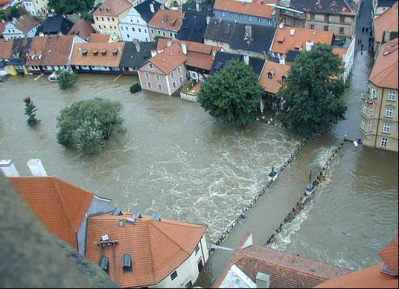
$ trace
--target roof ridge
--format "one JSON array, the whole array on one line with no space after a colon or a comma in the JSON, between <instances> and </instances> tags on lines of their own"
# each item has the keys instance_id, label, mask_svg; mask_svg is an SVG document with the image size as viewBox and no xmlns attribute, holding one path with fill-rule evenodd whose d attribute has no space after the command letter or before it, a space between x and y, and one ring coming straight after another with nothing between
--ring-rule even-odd
<instances>
[{"instance_id":1,"label":"roof ridge","mask_svg":"<svg viewBox=\"0 0 399 289\"><path fill-rule=\"evenodd\" d=\"M149 247L151 258L151 262L152 278L152 283L155 284L155 272L154 263L155 263L154 261L152 249L151 242L148 226L148 222L145 222L145 227L146 225L147 230L145 230L147 235L147 237L150 242Z\"/></svg>"},{"instance_id":2,"label":"roof ridge","mask_svg":"<svg viewBox=\"0 0 399 289\"><path fill-rule=\"evenodd\" d=\"M69 213L67 209L66 211L66 206L65 201L62 195L61 190L58 184L58 180L56 177L52 177L52 181L59 197L61 201L63 209L67 216L69 222L72 228L75 230L75 225L72 219L72 218ZM76 228L76 232L77 230L79 228Z\"/></svg>"},{"instance_id":3,"label":"roof ridge","mask_svg":"<svg viewBox=\"0 0 399 289\"><path fill-rule=\"evenodd\" d=\"M150 220L149 220L146 222L150 224L160 232L167 238L177 245L178 247L189 255L192 253L190 252L188 252L184 249L176 242L167 235L159 228L156 225L155 227L154 221ZM160 221L155 221L158 222Z\"/></svg>"},{"instance_id":4,"label":"roof ridge","mask_svg":"<svg viewBox=\"0 0 399 289\"><path fill-rule=\"evenodd\" d=\"M371 72L369 79L370 78L371 78L370 81L373 82L372 79L373 79L379 76L383 73L389 75L391 71L398 67L397 62L398 64L398 60L394 61L396 62L390 62L390 65L380 70L382 71L376 72L373 76ZM387 71L388 70L390 71Z\"/></svg>"}]
</instances>

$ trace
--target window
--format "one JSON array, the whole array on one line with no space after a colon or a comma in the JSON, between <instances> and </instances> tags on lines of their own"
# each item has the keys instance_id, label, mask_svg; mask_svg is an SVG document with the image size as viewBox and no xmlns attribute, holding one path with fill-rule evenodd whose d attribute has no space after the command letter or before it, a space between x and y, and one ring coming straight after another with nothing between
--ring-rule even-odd
<instances>
[{"instance_id":1,"label":"window","mask_svg":"<svg viewBox=\"0 0 399 289\"><path fill-rule=\"evenodd\" d=\"M314 25L312 23L310 26L310 29L314 30Z\"/></svg>"},{"instance_id":2,"label":"window","mask_svg":"<svg viewBox=\"0 0 399 289\"><path fill-rule=\"evenodd\" d=\"M367 130L369 133L372 129L372 122L368 122Z\"/></svg>"},{"instance_id":3,"label":"window","mask_svg":"<svg viewBox=\"0 0 399 289\"><path fill-rule=\"evenodd\" d=\"M135 28L133 26L132 29L133 33L135 30Z\"/></svg>"},{"instance_id":4,"label":"window","mask_svg":"<svg viewBox=\"0 0 399 289\"><path fill-rule=\"evenodd\" d=\"M177 69L178 74L180 74L181 73L181 69L180 65Z\"/></svg>"},{"instance_id":5,"label":"window","mask_svg":"<svg viewBox=\"0 0 399 289\"><path fill-rule=\"evenodd\" d=\"M361 129L364 130L365 130L365 126L366 124L365 120L362 120L361 123Z\"/></svg>"},{"instance_id":6,"label":"window","mask_svg":"<svg viewBox=\"0 0 399 289\"><path fill-rule=\"evenodd\" d=\"M373 116L373 112L374 108L372 107L370 107L369 110L369 116Z\"/></svg>"},{"instance_id":7,"label":"window","mask_svg":"<svg viewBox=\"0 0 399 289\"><path fill-rule=\"evenodd\" d=\"M388 117L392 118L393 116L393 108L386 108L385 116Z\"/></svg>"},{"instance_id":8,"label":"window","mask_svg":"<svg viewBox=\"0 0 399 289\"><path fill-rule=\"evenodd\" d=\"M252 17L250 15L248 18L249 21L252 21Z\"/></svg>"},{"instance_id":9,"label":"window","mask_svg":"<svg viewBox=\"0 0 399 289\"><path fill-rule=\"evenodd\" d=\"M162 32L162 35L165 36L165 32Z\"/></svg>"},{"instance_id":10,"label":"window","mask_svg":"<svg viewBox=\"0 0 399 289\"><path fill-rule=\"evenodd\" d=\"M345 23L345 17L344 16L340 16L340 23Z\"/></svg>"},{"instance_id":11,"label":"window","mask_svg":"<svg viewBox=\"0 0 399 289\"><path fill-rule=\"evenodd\" d=\"M170 275L171 279L172 280L173 280L178 276L177 271L175 271Z\"/></svg>"},{"instance_id":12,"label":"window","mask_svg":"<svg viewBox=\"0 0 399 289\"><path fill-rule=\"evenodd\" d=\"M386 138L382 138L381 141L381 147L385 148L386 146L387 148L388 140L387 138Z\"/></svg>"},{"instance_id":13,"label":"window","mask_svg":"<svg viewBox=\"0 0 399 289\"><path fill-rule=\"evenodd\" d=\"M314 14L310 14L310 20L314 21L315 19L315 15Z\"/></svg>"},{"instance_id":14,"label":"window","mask_svg":"<svg viewBox=\"0 0 399 289\"><path fill-rule=\"evenodd\" d=\"M123 273L126 273L134 271L132 269L131 255L127 254L123 254L122 259L122 263Z\"/></svg>"},{"instance_id":15,"label":"window","mask_svg":"<svg viewBox=\"0 0 399 289\"><path fill-rule=\"evenodd\" d=\"M113 17L112 16L112 21L115 21Z\"/></svg>"},{"instance_id":16,"label":"window","mask_svg":"<svg viewBox=\"0 0 399 289\"><path fill-rule=\"evenodd\" d=\"M262 18L258 17L258 22L261 23L261 19Z\"/></svg>"},{"instance_id":17,"label":"window","mask_svg":"<svg viewBox=\"0 0 399 289\"><path fill-rule=\"evenodd\" d=\"M339 29L339 33L342 34L344 34L344 27L340 27Z\"/></svg>"},{"instance_id":18,"label":"window","mask_svg":"<svg viewBox=\"0 0 399 289\"><path fill-rule=\"evenodd\" d=\"M384 123L383 128L383 132L386 133L390 133L390 127L391 127L390 123Z\"/></svg>"},{"instance_id":19,"label":"window","mask_svg":"<svg viewBox=\"0 0 399 289\"><path fill-rule=\"evenodd\" d=\"M148 72L145 72L145 76L148 80L150 77L150 76Z\"/></svg>"},{"instance_id":20,"label":"window","mask_svg":"<svg viewBox=\"0 0 399 289\"><path fill-rule=\"evenodd\" d=\"M172 32L169 33L171 38L172 36L173 38L173 33Z\"/></svg>"},{"instance_id":21,"label":"window","mask_svg":"<svg viewBox=\"0 0 399 289\"><path fill-rule=\"evenodd\" d=\"M148 82L147 83L148 88L151 88L151 84L152 83Z\"/></svg>"},{"instance_id":22,"label":"window","mask_svg":"<svg viewBox=\"0 0 399 289\"><path fill-rule=\"evenodd\" d=\"M160 75L156 74L156 80L159 81L160 81L161 77L160 79Z\"/></svg>"},{"instance_id":23,"label":"window","mask_svg":"<svg viewBox=\"0 0 399 289\"><path fill-rule=\"evenodd\" d=\"M234 18L234 13L230 12L230 18Z\"/></svg>"},{"instance_id":24,"label":"window","mask_svg":"<svg viewBox=\"0 0 399 289\"><path fill-rule=\"evenodd\" d=\"M197 254L200 249L199 244L197 244L195 248L195 254Z\"/></svg>"},{"instance_id":25,"label":"window","mask_svg":"<svg viewBox=\"0 0 399 289\"><path fill-rule=\"evenodd\" d=\"M175 76L174 71L172 71L171 74L171 78L174 78Z\"/></svg>"},{"instance_id":26,"label":"window","mask_svg":"<svg viewBox=\"0 0 399 289\"><path fill-rule=\"evenodd\" d=\"M180 85L183 81L183 78L181 77L179 77L179 79Z\"/></svg>"},{"instance_id":27,"label":"window","mask_svg":"<svg viewBox=\"0 0 399 289\"><path fill-rule=\"evenodd\" d=\"M155 30L151 29L151 33L154 33L154 31Z\"/></svg>"},{"instance_id":28,"label":"window","mask_svg":"<svg viewBox=\"0 0 399 289\"><path fill-rule=\"evenodd\" d=\"M241 14L239 14L239 19L243 19L243 15Z\"/></svg>"},{"instance_id":29,"label":"window","mask_svg":"<svg viewBox=\"0 0 399 289\"><path fill-rule=\"evenodd\" d=\"M131 35L127 34L127 38L130 38L130 36Z\"/></svg>"},{"instance_id":30,"label":"window","mask_svg":"<svg viewBox=\"0 0 399 289\"><path fill-rule=\"evenodd\" d=\"M367 114L367 107L365 104L363 107L363 113L366 114Z\"/></svg>"},{"instance_id":31,"label":"window","mask_svg":"<svg viewBox=\"0 0 399 289\"><path fill-rule=\"evenodd\" d=\"M376 91L375 89L371 89L371 99L373 99L377 98Z\"/></svg>"},{"instance_id":32,"label":"window","mask_svg":"<svg viewBox=\"0 0 399 289\"><path fill-rule=\"evenodd\" d=\"M388 100L393 101L395 101L396 97L396 92L394 91L390 91L388 96Z\"/></svg>"},{"instance_id":33,"label":"window","mask_svg":"<svg viewBox=\"0 0 399 289\"><path fill-rule=\"evenodd\" d=\"M329 16L328 15L324 15L324 21L327 22L329 21Z\"/></svg>"},{"instance_id":34,"label":"window","mask_svg":"<svg viewBox=\"0 0 399 289\"><path fill-rule=\"evenodd\" d=\"M158 90L162 91L162 85L160 84L158 84Z\"/></svg>"},{"instance_id":35,"label":"window","mask_svg":"<svg viewBox=\"0 0 399 289\"><path fill-rule=\"evenodd\" d=\"M222 16L225 16L225 12L223 10L222 12Z\"/></svg>"},{"instance_id":36,"label":"window","mask_svg":"<svg viewBox=\"0 0 399 289\"><path fill-rule=\"evenodd\" d=\"M107 257L103 256L102 256L99 261L99 265L101 269L103 269L108 275L109 271L108 273L109 265L109 261Z\"/></svg>"},{"instance_id":37,"label":"window","mask_svg":"<svg viewBox=\"0 0 399 289\"><path fill-rule=\"evenodd\" d=\"M110 21L110 19L111 18L107 17L107 21Z\"/></svg>"},{"instance_id":38,"label":"window","mask_svg":"<svg viewBox=\"0 0 399 289\"><path fill-rule=\"evenodd\" d=\"M173 82L173 88L176 88L176 82Z\"/></svg>"},{"instance_id":39,"label":"window","mask_svg":"<svg viewBox=\"0 0 399 289\"><path fill-rule=\"evenodd\" d=\"M142 29L138 28L138 31L141 32L141 30Z\"/></svg>"},{"instance_id":40,"label":"window","mask_svg":"<svg viewBox=\"0 0 399 289\"><path fill-rule=\"evenodd\" d=\"M149 63L149 68L151 69L155 68L154 67L152 63Z\"/></svg>"},{"instance_id":41,"label":"window","mask_svg":"<svg viewBox=\"0 0 399 289\"><path fill-rule=\"evenodd\" d=\"M144 33L147 33L147 31L148 30L144 29Z\"/></svg>"},{"instance_id":42,"label":"window","mask_svg":"<svg viewBox=\"0 0 399 289\"><path fill-rule=\"evenodd\" d=\"M328 31L328 26L324 26L324 31Z\"/></svg>"}]
</instances>

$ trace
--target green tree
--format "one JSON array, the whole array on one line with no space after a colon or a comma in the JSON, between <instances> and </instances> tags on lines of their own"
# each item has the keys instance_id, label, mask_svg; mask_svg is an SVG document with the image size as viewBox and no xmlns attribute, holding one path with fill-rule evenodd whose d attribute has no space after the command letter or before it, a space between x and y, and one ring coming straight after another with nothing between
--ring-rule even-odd
<instances>
[{"instance_id":1,"label":"green tree","mask_svg":"<svg viewBox=\"0 0 399 289\"><path fill-rule=\"evenodd\" d=\"M283 108L277 116L277 120L279 120L286 129L303 137L308 137L329 127L332 123L336 123L340 120L345 119L346 105L343 99L341 98L345 88L344 83L341 77L342 70L341 65L341 60L332 51L331 46L320 44L316 44L311 50L302 52L292 65L284 85L278 94L278 99L282 104Z\"/></svg>"},{"instance_id":2,"label":"green tree","mask_svg":"<svg viewBox=\"0 0 399 289\"><path fill-rule=\"evenodd\" d=\"M69 14L76 13L84 11L90 11L93 7L95 0L49 0L48 2L48 6L50 9L54 9L57 14Z\"/></svg>"},{"instance_id":3,"label":"green tree","mask_svg":"<svg viewBox=\"0 0 399 289\"><path fill-rule=\"evenodd\" d=\"M122 124L123 120L120 115L122 108L122 104L116 100L112 102L107 99L95 98L95 99L80 101L74 103L69 107L62 109L57 119L57 128L60 129L57 134L58 143L68 148L74 148L81 152L89 154L95 153L100 151L106 140L108 140L114 129L120 132L124 131Z\"/></svg>"},{"instance_id":4,"label":"green tree","mask_svg":"<svg viewBox=\"0 0 399 289\"><path fill-rule=\"evenodd\" d=\"M28 116L27 125L31 127L32 127L41 122L40 120L36 118L36 113L37 109L33 103L33 102L29 96L22 100L25 102L25 115L27 115Z\"/></svg>"},{"instance_id":5,"label":"green tree","mask_svg":"<svg viewBox=\"0 0 399 289\"><path fill-rule=\"evenodd\" d=\"M225 68L207 79L201 86L198 96L198 101L205 110L212 116L225 121L236 126L245 126L252 122L254 118L254 113L259 104L260 98L263 91L262 87L259 85L257 77L250 66L241 61L235 60L229 60Z\"/></svg>"},{"instance_id":6,"label":"green tree","mask_svg":"<svg viewBox=\"0 0 399 289\"><path fill-rule=\"evenodd\" d=\"M83 19L84 19L90 22L90 23L94 23L94 19L93 15L87 12L83 11L84 12L80 12L80 18Z\"/></svg>"},{"instance_id":7,"label":"green tree","mask_svg":"<svg viewBox=\"0 0 399 289\"><path fill-rule=\"evenodd\" d=\"M57 73L58 79L59 88L64 90L76 84L77 80L77 74L74 72L67 70L57 70L56 75Z\"/></svg>"}]
</instances>

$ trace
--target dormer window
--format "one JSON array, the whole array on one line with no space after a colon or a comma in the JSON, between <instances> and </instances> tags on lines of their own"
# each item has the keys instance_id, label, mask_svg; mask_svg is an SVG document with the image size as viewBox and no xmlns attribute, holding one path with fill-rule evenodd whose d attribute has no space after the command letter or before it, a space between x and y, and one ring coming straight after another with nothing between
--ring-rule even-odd
<instances>
[{"instance_id":1,"label":"dormer window","mask_svg":"<svg viewBox=\"0 0 399 289\"><path fill-rule=\"evenodd\" d=\"M123 254L122 259L122 263L123 273L126 273L134 271L132 270L132 266L131 255L127 254Z\"/></svg>"},{"instance_id":2,"label":"dormer window","mask_svg":"<svg viewBox=\"0 0 399 289\"><path fill-rule=\"evenodd\" d=\"M112 52L113 56L116 56L118 53L118 49L114 49Z\"/></svg>"},{"instance_id":3,"label":"dormer window","mask_svg":"<svg viewBox=\"0 0 399 289\"><path fill-rule=\"evenodd\" d=\"M282 82L286 82L285 81L287 77L286 76L282 76Z\"/></svg>"},{"instance_id":4,"label":"dormer window","mask_svg":"<svg viewBox=\"0 0 399 289\"><path fill-rule=\"evenodd\" d=\"M101 51L102 56L106 56L107 50L105 49Z\"/></svg>"},{"instance_id":5,"label":"dormer window","mask_svg":"<svg viewBox=\"0 0 399 289\"><path fill-rule=\"evenodd\" d=\"M149 63L149 68L151 69L155 68L154 67L152 63Z\"/></svg>"},{"instance_id":6,"label":"dormer window","mask_svg":"<svg viewBox=\"0 0 399 289\"><path fill-rule=\"evenodd\" d=\"M268 79L272 79L275 73L275 71L273 68L272 70L268 72Z\"/></svg>"},{"instance_id":7,"label":"dormer window","mask_svg":"<svg viewBox=\"0 0 399 289\"><path fill-rule=\"evenodd\" d=\"M85 49L82 51L82 55L84 56L87 56L88 51Z\"/></svg>"},{"instance_id":8,"label":"dormer window","mask_svg":"<svg viewBox=\"0 0 399 289\"><path fill-rule=\"evenodd\" d=\"M99 51L97 50L93 50L93 55L96 56L97 56Z\"/></svg>"}]
</instances>

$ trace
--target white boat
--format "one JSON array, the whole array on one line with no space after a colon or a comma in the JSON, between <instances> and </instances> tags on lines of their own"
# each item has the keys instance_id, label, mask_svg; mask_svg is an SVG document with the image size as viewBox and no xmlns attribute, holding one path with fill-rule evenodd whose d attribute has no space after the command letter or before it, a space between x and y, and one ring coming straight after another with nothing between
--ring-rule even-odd
<instances>
[{"instance_id":1,"label":"white boat","mask_svg":"<svg viewBox=\"0 0 399 289\"><path fill-rule=\"evenodd\" d=\"M57 81L58 81L58 76L56 72L51 73L48 77L48 80L52 82Z\"/></svg>"},{"instance_id":2,"label":"white boat","mask_svg":"<svg viewBox=\"0 0 399 289\"><path fill-rule=\"evenodd\" d=\"M2 82L8 79L9 75L6 71L1 70L0 73L0 82Z\"/></svg>"},{"instance_id":3,"label":"white boat","mask_svg":"<svg viewBox=\"0 0 399 289\"><path fill-rule=\"evenodd\" d=\"M278 172L274 170L274 167L272 167L272 171L268 174L268 182L274 182L276 179L278 175Z\"/></svg>"},{"instance_id":4,"label":"white boat","mask_svg":"<svg viewBox=\"0 0 399 289\"><path fill-rule=\"evenodd\" d=\"M311 180L312 172L313 171L310 171L309 180L309 184L306 188L304 192L304 193L306 196L310 196L315 192L316 186L312 184Z\"/></svg>"}]
</instances>

